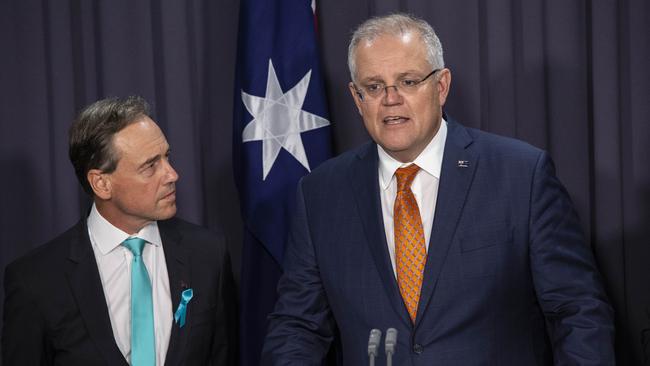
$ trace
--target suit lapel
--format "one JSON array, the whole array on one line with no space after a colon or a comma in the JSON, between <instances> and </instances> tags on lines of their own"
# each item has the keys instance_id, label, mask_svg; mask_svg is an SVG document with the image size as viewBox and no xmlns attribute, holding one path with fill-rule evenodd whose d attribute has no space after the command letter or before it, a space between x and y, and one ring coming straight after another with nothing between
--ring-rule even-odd
<instances>
[{"instance_id":1,"label":"suit lapel","mask_svg":"<svg viewBox=\"0 0 650 366\"><path fill-rule=\"evenodd\" d=\"M181 291L191 287L190 269L189 262L189 254L186 249L181 244L182 234L172 226L172 221L158 221L168 273L172 305L172 311L175 312L180 300ZM176 322L172 323L172 329L166 359L165 365L177 365L182 363L185 346L191 330L190 323L191 312L188 308L186 324L182 329Z\"/></svg>"},{"instance_id":2,"label":"suit lapel","mask_svg":"<svg viewBox=\"0 0 650 366\"><path fill-rule=\"evenodd\" d=\"M445 146L434 219L429 246L416 322L416 327L420 322L437 284L441 269L447 255L472 182L479 158L478 154L469 148L473 140L465 128L453 121L449 121L447 140Z\"/></svg>"},{"instance_id":3,"label":"suit lapel","mask_svg":"<svg viewBox=\"0 0 650 366\"><path fill-rule=\"evenodd\" d=\"M406 325L410 326L411 322L397 286L388 250L380 202L378 174L378 157L375 143L371 143L357 155L358 159L354 161L351 167L351 185L354 190L358 213L361 218L368 245L389 298L395 311Z\"/></svg>"},{"instance_id":4,"label":"suit lapel","mask_svg":"<svg viewBox=\"0 0 650 366\"><path fill-rule=\"evenodd\" d=\"M105 297L96 261L88 235L88 231L84 218L77 225L78 232L71 241L69 259L66 274L74 297L89 334L107 363L111 365L128 365L120 350L115 342Z\"/></svg>"}]
</instances>

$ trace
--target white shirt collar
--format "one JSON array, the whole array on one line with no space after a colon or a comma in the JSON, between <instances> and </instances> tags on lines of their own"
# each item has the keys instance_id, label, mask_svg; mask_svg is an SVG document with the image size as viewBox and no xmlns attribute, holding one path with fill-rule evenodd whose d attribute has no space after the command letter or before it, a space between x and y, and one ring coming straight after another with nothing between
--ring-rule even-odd
<instances>
[{"instance_id":1,"label":"white shirt collar","mask_svg":"<svg viewBox=\"0 0 650 366\"><path fill-rule=\"evenodd\" d=\"M96 208L94 203L87 219L88 230L101 254L105 255L121 245L123 241L132 236L141 238L155 246L161 246L162 242L156 221L151 222L144 227L137 233L133 235L126 233L113 225L100 214Z\"/></svg>"},{"instance_id":2,"label":"white shirt collar","mask_svg":"<svg viewBox=\"0 0 650 366\"><path fill-rule=\"evenodd\" d=\"M447 121L442 117L439 130L430 142L413 162L402 163L389 155L381 146L377 145L379 161L379 168L380 188L384 190L389 188L396 170L401 167L415 163L424 171L438 179L440 178L441 167L447 133Z\"/></svg>"}]
</instances>

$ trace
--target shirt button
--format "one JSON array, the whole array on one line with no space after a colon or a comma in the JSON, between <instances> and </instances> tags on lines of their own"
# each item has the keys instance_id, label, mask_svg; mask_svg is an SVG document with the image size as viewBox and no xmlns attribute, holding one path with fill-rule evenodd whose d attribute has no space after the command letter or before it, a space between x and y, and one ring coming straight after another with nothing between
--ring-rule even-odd
<instances>
[{"instance_id":1,"label":"shirt button","mask_svg":"<svg viewBox=\"0 0 650 366\"><path fill-rule=\"evenodd\" d=\"M424 349L422 345L418 344L414 344L413 347L413 352L418 355L422 353Z\"/></svg>"}]
</instances>

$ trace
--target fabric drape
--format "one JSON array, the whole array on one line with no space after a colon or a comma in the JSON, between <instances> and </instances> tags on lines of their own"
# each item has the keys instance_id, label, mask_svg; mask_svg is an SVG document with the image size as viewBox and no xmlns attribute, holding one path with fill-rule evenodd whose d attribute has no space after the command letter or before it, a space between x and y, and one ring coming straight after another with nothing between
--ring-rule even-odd
<instances>
[{"instance_id":1,"label":"fabric drape","mask_svg":"<svg viewBox=\"0 0 650 366\"><path fill-rule=\"evenodd\" d=\"M444 111L462 124L521 139L548 150L556 163L558 174L574 201L604 277L608 292L616 311L619 364L642 365L650 348L650 292L646 283L650 275L650 168L650 122L650 2L643 0L598 1L524 0L374 0L352 1L334 0L319 2L318 31L335 154L359 145L368 138L348 91L347 46L352 28L371 15L397 11L411 12L431 22L442 40L447 65L452 71L451 93ZM104 96L140 94L152 102L157 120L171 144L173 162L180 176L178 191L179 216L212 228L219 221L227 228L235 264L239 257L242 228L233 176L231 150L233 93L239 1L80 1L7 0L0 2L0 201L0 262L2 266L73 224L89 207L67 158L67 130L77 110Z\"/></svg>"}]
</instances>

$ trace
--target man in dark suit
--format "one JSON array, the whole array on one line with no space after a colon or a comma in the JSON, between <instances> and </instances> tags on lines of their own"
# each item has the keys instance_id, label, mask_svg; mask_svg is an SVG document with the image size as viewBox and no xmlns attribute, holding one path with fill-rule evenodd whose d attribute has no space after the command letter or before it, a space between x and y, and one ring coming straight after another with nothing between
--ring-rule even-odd
<instances>
[{"instance_id":1,"label":"man in dark suit","mask_svg":"<svg viewBox=\"0 0 650 366\"><path fill-rule=\"evenodd\" d=\"M99 100L82 111L70 129L70 158L82 187L93 197L94 203L88 216L60 236L7 266L5 277L4 327L2 333L2 356L4 365L235 365L236 315L235 296L228 253L224 236L176 218L175 184L179 176L169 162L170 149L163 133L150 117L146 102L138 97Z\"/></svg>"},{"instance_id":2,"label":"man in dark suit","mask_svg":"<svg viewBox=\"0 0 650 366\"><path fill-rule=\"evenodd\" d=\"M326 162L299 183L297 207L285 256L284 273L278 285L279 296L264 345L264 365L319 365L332 345L344 365L368 364L368 337L370 329L398 329L395 365L614 365L613 342L614 337L613 316L591 251L582 234L579 222L566 191L555 176L552 162L545 152L519 141L463 127L441 113L451 85L451 72L444 67L441 45L432 28L422 20L406 15L395 14L366 21L353 34L349 49L350 91L373 142Z\"/></svg>"}]
</instances>

